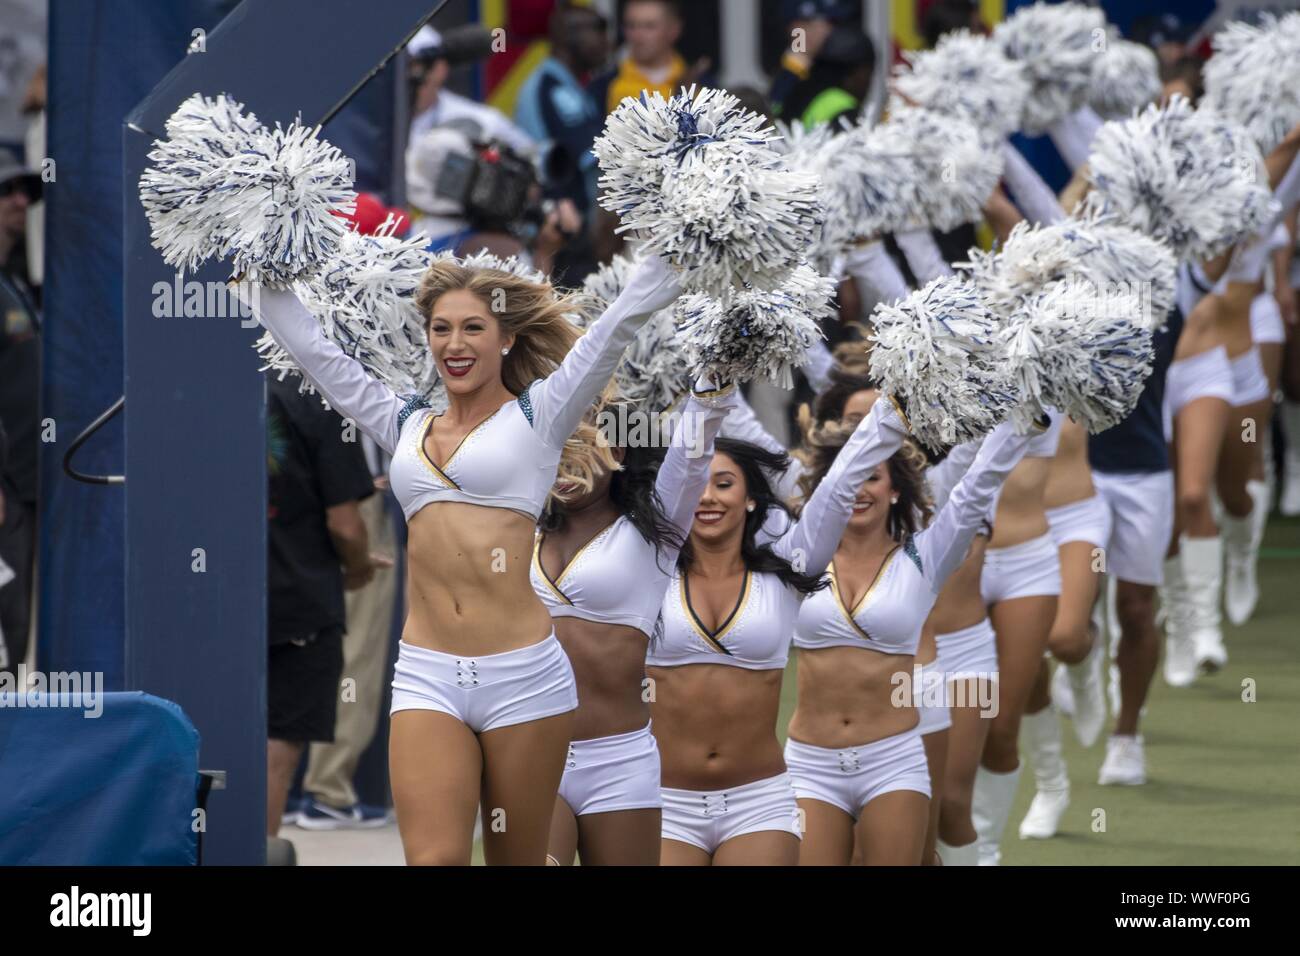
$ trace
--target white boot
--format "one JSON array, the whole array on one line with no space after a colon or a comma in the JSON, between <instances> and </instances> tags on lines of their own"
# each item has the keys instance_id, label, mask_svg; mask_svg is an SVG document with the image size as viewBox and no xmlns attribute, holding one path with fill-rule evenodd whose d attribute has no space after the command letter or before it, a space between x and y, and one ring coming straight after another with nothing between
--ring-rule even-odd
<instances>
[{"instance_id":1,"label":"white boot","mask_svg":"<svg viewBox=\"0 0 1300 956\"><path fill-rule=\"evenodd\" d=\"M1184 536L1179 544L1191 615L1189 627L1195 666L1205 671L1213 671L1227 664L1227 653L1223 641L1219 603L1221 598L1223 569L1223 543L1221 538L1192 538Z\"/></svg>"},{"instance_id":2,"label":"white boot","mask_svg":"<svg viewBox=\"0 0 1300 956\"><path fill-rule=\"evenodd\" d=\"M1036 792L1030 807L1019 827L1020 839L1048 839L1056 834L1060 819L1069 803L1069 783L1066 766L1062 757L1060 722L1057 713L1049 706L1036 713L1026 715L1022 718L1021 739L1034 773Z\"/></svg>"},{"instance_id":3,"label":"white boot","mask_svg":"<svg viewBox=\"0 0 1300 956\"><path fill-rule=\"evenodd\" d=\"M1284 400L1281 406L1281 422L1286 439L1283 485L1279 502L1279 508L1282 514L1289 517L1300 515L1300 402Z\"/></svg>"},{"instance_id":4,"label":"white boot","mask_svg":"<svg viewBox=\"0 0 1300 956\"><path fill-rule=\"evenodd\" d=\"M1224 606L1229 621L1235 625L1241 625L1251 617L1257 605L1259 596L1257 573L1258 552L1267 518L1266 484L1261 481L1248 481L1247 490L1252 500L1252 510L1245 518L1237 518L1225 513L1221 527L1225 557Z\"/></svg>"},{"instance_id":5,"label":"white boot","mask_svg":"<svg viewBox=\"0 0 1300 956\"><path fill-rule=\"evenodd\" d=\"M1104 654L1101 634L1094 634L1093 647L1083 662L1059 668L1066 671L1073 705L1073 724L1076 737L1083 747L1091 747L1099 737L1106 719L1106 707L1101 676L1101 667Z\"/></svg>"},{"instance_id":6,"label":"white boot","mask_svg":"<svg viewBox=\"0 0 1300 956\"><path fill-rule=\"evenodd\" d=\"M959 866L978 866L978 842L973 842L960 846L951 846L939 840L936 845L944 867Z\"/></svg>"},{"instance_id":7,"label":"white boot","mask_svg":"<svg viewBox=\"0 0 1300 956\"><path fill-rule=\"evenodd\" d=\"M1189 632L1191 619L1190 602L1182 554L1166 559L1164 567L1164 584L1160 589L1161 605L1164 610L1164 627L1166 635L1163 671L1166 683L1175 687L1189 686L1196 677L1195 649Z\"/></svg>"},{"instance_id":8,"label":"white boot","mask_svg":"<svg viewBox=\"0 0 1300 956\"><path fill-rule=\"evenodd\" d=\"M1074 691L1070 679L1067 666L1058 664L1054 669L1050 680L1049 693L1052 707L1060 714L1070 717L1074 716Z\"/></svg>"},{"instance_id":9,"label":"white boot","mask_svg":"<svg viewBox=\"0 0 1300 956\"><path fill-rule=\"evenodd\" d=\"M977 769L972 802L972 821L977 832L978 866L995 866L1000 864L1000 843L1015 797L1022 767L1008 773L994 773L979 765Z\"/></svg>"}]
</instances>

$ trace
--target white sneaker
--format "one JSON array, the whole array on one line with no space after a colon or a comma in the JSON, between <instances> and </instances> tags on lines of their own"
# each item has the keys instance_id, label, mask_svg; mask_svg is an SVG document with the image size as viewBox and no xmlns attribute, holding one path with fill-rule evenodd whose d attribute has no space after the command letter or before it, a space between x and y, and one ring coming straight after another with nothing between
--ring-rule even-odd
<instances>
[{"instance_id":1,"label":"white sneaker","mask_svg":"<svg viewBox=\"0 0 1300 956\"><path fill-rule=\"evenodd\" d=\"M1100 672L1103 653L1099 638L1086 659L1076 665L1068 665L1062 669L1066 671L1068 683L1071 687L1074 707L1073 723L1076 738L1083 747L1087 748L1095 744L1103 728L1106 718L1106 705Z\"/></svg>"},{"instance_id":2,"label":"white sneaker","mask_svg":"<svg viewBox=\"0 0 1300 956\"><path fill-rule=\"evenodd\" d=\"M1197 677L1197 648L1191 636L1182 633L1172 631L1166 634L1163 672L1166 683L1174 687L1183 687L1191 685Z\"/></svg>"},{"instance_id":3,"label":"white sneaker","mask_svg":"<svg viewBox=\"0 0 1300 956\"><path fill-rule=\"evenodd\" d=\"M1146 772L1143 740L1142 736L1113 735L1108 738L1106 753L1099 775L1098 781L1099 785L1124 785L1133 786L1146 784Z\"/></svg>"},{"instance_id":4,"label":"white sneaker","mask_svg":"<svg viewBox=\"0 0 1300 956\"><path fill-rule=\"evenodd\" d=\"M1047 839L1056 835L1060 819L1069 804L1069 788L1064 790L1050 791L1041 790L1037 791L1026 815L1019 825L1019 835L1021 839Z\"/></svg>"},{"instance_id":5,"label":"white sneaker","mask_svg":"<svg viewBox=\"0 0 1300 956\"><path fill-rule=\"evenodd\" d=\"M1192 636L1193 655L1196 671L1204 673L1213 673L1227 664L1228 657L1221 630L1198 630Z\"/></svg>"}]
</instances>

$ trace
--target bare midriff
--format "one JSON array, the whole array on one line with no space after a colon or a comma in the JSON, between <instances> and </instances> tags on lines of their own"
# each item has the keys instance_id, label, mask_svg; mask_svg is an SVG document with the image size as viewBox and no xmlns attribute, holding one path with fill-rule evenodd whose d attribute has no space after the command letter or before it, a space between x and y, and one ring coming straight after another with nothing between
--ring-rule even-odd
<instances>
[{"instance_id":1,"label":"bare midriff","mask_svg":"<svg viewBox=\"0 0 1300 956\"><path fill-rule=\"evenodd\" d=\"M650 719L645 666L648 636L636 628L589 621L574 617L553 617L552 621L557 637L567 654L574 670L580 704L576 713L572 740L587 740L629 733L645 727Z\"/></svg>"},{"instance_id":2,"label":"bare midriff","mask_svg":"<svg viewBox=\"0 0 1300 956\"><path fill-rule=\"evenodd\" d=\"M401 639L407 643L445 653L487 655L521 649L546 639L552 629L549 614L531 586L529 572L534 541L535 519L520 512L459 502L435 502L420 509L408 522L408 612Z\"/></svg>"},{"instance_id":3,"label":"bare midriff","mask_svg":"<svg viewBox=\"0 0 1300 956\"><path fill-rule=\"evenodd\" d=\"M1011 547L1040 537L1048 532L1044 501L1044 491L1050 467L1050 459L1027 457L1017 464L1004 483L993 523L993 532L989 548Z\"/></svg>"},{"instance_id":4,"label":"bare midriff","mask_svg":"<svg viewBox=\"0 0 1300 956\"><path fill-rule=\"evenodd\" d=\"M1062 424L1057 454L1051 461L1044 493L1044 502L1047 509L1057 508L1090 498L1094 494L1087 454L1087 431L1081 426L1067 418Z\"/></svg>"},{"instance_id":5,"label":"bare midriff","mask_svg":"<svg viewBox=\"0 0 1300 956\"><path fill-rule=\"evenodd\" d=\"M648 667L653 729L661 754L662 785L669 788L707 791L739 786L783 774L786 768L776 729L784 669L753 670L725 665L689 664L677 667Z\"/></svg>"},{"instance_id":6,"label":"bare midriff","mask_svg":"<svg viewBox=\"0 0 1300 956\"><path fill-rule=\"evenodd\" d=\"M789 737L801 742L829 749L842 749L863 745L907 731L918 724L919 716L913 705L912 688L914 655L882 653L868 648L841 646L798 650L798 703L789 727Z\"/></svg>"}]
</instances>

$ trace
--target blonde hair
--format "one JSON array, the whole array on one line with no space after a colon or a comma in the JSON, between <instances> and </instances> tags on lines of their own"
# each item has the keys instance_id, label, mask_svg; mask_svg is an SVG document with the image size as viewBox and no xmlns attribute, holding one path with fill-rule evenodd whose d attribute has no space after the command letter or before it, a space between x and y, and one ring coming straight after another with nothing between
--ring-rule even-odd
<instances>
[{"instance_id":1,"label":"blonde hair","mask_svg":"<svg viewBox=\"0 0 1300 956\"><path fill-rule=\"evenodd\" d=\"M614 455L614 446L605 440L605 436L595 423L601 411L618 401L615 387L611 382L600 397L564 444L558 465L556 482L572 482L588 493L594 486L596 477L602 473L610 473L621 470L622 466ZM555 497L553 490L548 497L548 504Z\"/></svg>"},{"instance_id":2,"label":"blonde hair","mask_svg":"<svg viewBox=\"0 0 1300 956\"><path fill-rule=\"evenodd\" d=\"M425 272L415 295L415 304L424 319L427 332L435 305L442 296L452 291L466 291L477 297L500 324L503 335L515 335L515 342L502 364L502 382L512 394L521 394L531 382L549 375L555 370L581 334L569 317L574 314L587 315L595 310L594 302L580 293L558 293L551 284L534 282L504 271L488 268L467 268L451 259L433 262Z\"/></svg>"}]
</instances>

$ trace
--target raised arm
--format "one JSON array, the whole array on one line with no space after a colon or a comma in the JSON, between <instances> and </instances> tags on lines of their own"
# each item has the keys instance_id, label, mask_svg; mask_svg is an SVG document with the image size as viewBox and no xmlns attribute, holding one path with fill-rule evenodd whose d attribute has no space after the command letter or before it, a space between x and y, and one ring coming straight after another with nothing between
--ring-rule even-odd
<instances>
[{"instance_id":1,"label":"raised arm","mask_svg":"<svg viewBox=\"0 0 1300 956\"><path fill-rule=\"evenodd\" d=\"M973 463L957 483L931 525L913 537L923 574L936 594L966 556L973 538L981 528L1005 479L1025 455L1031 443L1041 432L1019 435L1009 423L1003 423L985 438Z\"/></svg>"},{"instance_id":2,"label":"raised arm","mask_svg":"<svg viewBox=\"0 0 1300 956\"><path fill-rule=\"evenodd\" d=\"M750 443L775 454L786 455L789 449L767 431L743 395L737 391L734 407L722 423L721 434L727 437ZM784 501L789 500L797 491L799 479L803 472L803 465L798 459L792 458L790 466L774 486L777 496Z\"/></svg>"},{"instance_id":3,"label":"raised arm","mask_svg":"<svg viewBox=\"0 0 1300 956\"><path fill-rule=\"evenodd\" d=\"M918 283L925 284L935 279L952 275L954 271L944 257L930 229L917 229L896 233L895 239Z\"/></svg>"},{"instance_id":4,"label":"raised arm","mask_svg":"<svg viewBox=\"0 0 1300 956\"><path fill-rule=\"evenodd\" d=\"M559 447L569 438L592 403L608 383L625 349L652 314L673 303L681 291L676 274L664 260L653 256L640 264L618 297L578 340L557 369L546 378L532 385L529 391L534 431L550 446Z\"/></svg>"},{"instance_id":5,"label":"raised arm","mask_svg":"<svg viewBox=\"0 0 1300 956\"><path fill-rule=\"evenodd\" d=\"M830 386L830 375L836 362L833 355L823 339L815 336L808 350L806 362L800 367L816 395L824 393Z\"/></svg>"},{"instance_id":6,"label":"raised arm","mask_svg":"<svg viewBox=\"0 0 1300 956\"><path fill-rule=\"evenodd\" d=\"M985 438L984 437L954 446L943 460L927 469L926 475L936 511L940 509L946 504L953 489L973 463Z\"/></svg>"},{"instance_id":7,"label":"raised arm","mask_svg":"<svg viewBox=\"0 0 1300 956\"><path fill-rule=\"evenodd\" d=\"M873 405L870 413L860 422L803 508L799 518L773 547L774 551L792 562L798 570L815 575L823 572L832 558L851 516L853 503L860 488L875 468L885 462L898 450L909 433L904 420L891 399L883 397Z\"/></svg>"},{"instance_id":8,"label":"raised arm","mask_svg":"<svg viewBox=\"0 0 1300 956\"><path fill-rule=\"evenodd\" d=\"M1004 180L1015 202L1028 220L1046 225L1062 220L1065 216L1056 196L1022 155L1009 141L1003 141L1004 167Z\"/></svg>"},{"instance_id":9,"label":"raised arm","mask_svg":"<svg viewBox=\"0 0 1300 956\"><path fill-rule=\"evenodd\" d=\"M656 478L655 491L666 516L685 535L689 534L700 497L708 483L715 439L724 420L736 403L738 389L732 384L715 390L708 381L697 381L696 386L682 406L680 418Z\"/></svg>"},{"instance_id":10,"label":"raised arm","mask_svg":"<svg viewBox=\"0 0 1300 956\"><path fill-rule=\"evenodd\" d=\"M1088 160L1092 141L1104 121L1087 105L1065 116L1049 127L1048 132L1056 148L1072 171L1076 170Z\"/></svg>"},{"instance_id":11,"label":"raised arm","mask_svg":"<svg viewBox=\"0 0 1300 956\"><path fill-rule=\"evenodd\" d=\"M907 296L910 290L901 272L880 240L873 240L850 250L845 257L845 270L854 280L861 293L870 290L880 302L892 303Z\"/></svg>"},{"instance_id":12,"label":"raised arm","mask_svg":"<svg viewBox=\"0 0 1300 956\"><path fill-rule=\"evenodd\" d=\"M399 431L398 416L405 402L385 385L372 377L361 363L348 355L336 344L325 337L317 321L292 291L275 289L260 284L252 287L252 307L257 318L301 370L306 378L335 410L355 421L359 427L391 455L395 452ZM248 291L241 289L238 294L244 298Z\"/></svg>"}]
</instances>

